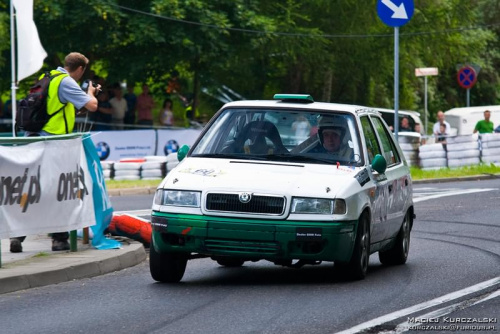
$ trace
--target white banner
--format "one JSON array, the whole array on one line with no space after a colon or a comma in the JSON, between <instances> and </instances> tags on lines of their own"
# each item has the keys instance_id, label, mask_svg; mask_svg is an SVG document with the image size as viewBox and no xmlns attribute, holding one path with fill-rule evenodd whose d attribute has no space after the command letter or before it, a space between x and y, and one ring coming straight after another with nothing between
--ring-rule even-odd
<instances>
[{"instance_id":1,"label":"white banner","mask_svg":"<svg viewBox=\"0 0 500 334\"><path fill-rule=\"evenodd\" d=\"M158 130L158 143L157 148L156 155L162 156L163 155L167 156L168 154L177 152L178 149L184 145L188 145L191 147L195 142L202 130L200 129L180 129L178 130Z\"/></svg>"},{"instance_id":2,"label":"white banner","mask_svg":"<svg viewBox=\"0 0 500 334\"><path fill-rule=\"evenodd\" d=\"M13 146L0 146L0 239L4 238L45 233L70 231L89 226L95 225L94 206L92 196L92 181L89 172L81 138L66 140L48 140L25 145Z\"/></svg>"},{"instance_id":3,"label":"white banner","mask_svg":"<svg viewBox=\"0 0 500 334\"><path fill-rule=\"evenodd\" d=\"M17 49L17 82L39 71L43 64L43 60L48 56L41 44L36 26L33 17L33 0L12 0L16 13Z\"/></svg>"},{"instance_id":4,"label":"white banner","mask_svg":"<svg viewBox=\"0 0 500 334\"><path fill-rule=\"evenodd\" d=\"M156 135L154 130L124 130L120 131L113 131L91 132L91 138L96 148L98 154L101 160L118 161L123 158L142 158L146 156L155 154L156 146Z\"/></svg>"},{"instance_id":5,"label":"white banner","mask_svg":"<svg viewBox=\"0 0 500 334\"><path fill-rule=\"evenodd\" d=\"M201 129L184 129L154 130L132 130L112 131L92 132L91 137L101 160L116 161L125 158L142 158L153 155L165 156L171 153L175 153L182 145L187 145L192 146L201 132Z\"/></svg>"}]
</instances>

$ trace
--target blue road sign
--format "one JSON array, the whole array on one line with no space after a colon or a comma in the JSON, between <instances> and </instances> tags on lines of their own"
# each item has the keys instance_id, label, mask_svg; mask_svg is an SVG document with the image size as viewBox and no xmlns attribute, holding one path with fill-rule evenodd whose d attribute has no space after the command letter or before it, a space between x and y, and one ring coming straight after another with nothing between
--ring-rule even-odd
<instances>
[{"instance_id":1,"label":"blue road sign","mask_svg":"<svg viewBox=\"0 0 500 334\"><path fill-rule=\"evenodd\" d=\"M477 76L476 72L473 67L468 66L464 66L458 71L457 76L457 80L460 86L465 89L469 89L472 88L477 81Z\"/></svg>"},{"instance_id":2,"label":"blue road sign","mask_svg":"<svg viewBox=\"0 0 500 334\"><path fill-rule=\"evenodd\" d=\"M413 0L378 0L377 5L377 10L379 18L387 25L393 27L399 27L404 25L409 22L412 17L414 13L414 4Z\"/></svg>"}]
</instances>

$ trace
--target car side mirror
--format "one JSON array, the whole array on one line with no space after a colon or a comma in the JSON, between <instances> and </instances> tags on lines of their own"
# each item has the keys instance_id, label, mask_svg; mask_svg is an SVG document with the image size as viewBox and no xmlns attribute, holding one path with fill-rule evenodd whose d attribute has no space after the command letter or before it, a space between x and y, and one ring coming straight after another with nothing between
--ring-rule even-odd
<instances>
[{"instance_id":1,"label":"car side mirror","mask_svg":"<svg viewBox=\"0 0 500 334\"><path fill-rule=\"evenodd\" d=\"M190 149L191 148L187 145L183 145L178 151L177 154L177 158L180 163L187 155Z\"/></svg>"},{"instance_id":2,"label":"car side mirror","mask_svg":"<svg viewBox=\"0 0 500 334\"><path fill-rule=\"evenodd\" d=\"M372 161L371 167L380 174L383 174L385 171L387 167L387 163L385 158L382 155L378 154L377 153Z\"/></svg>"}]
</instances>

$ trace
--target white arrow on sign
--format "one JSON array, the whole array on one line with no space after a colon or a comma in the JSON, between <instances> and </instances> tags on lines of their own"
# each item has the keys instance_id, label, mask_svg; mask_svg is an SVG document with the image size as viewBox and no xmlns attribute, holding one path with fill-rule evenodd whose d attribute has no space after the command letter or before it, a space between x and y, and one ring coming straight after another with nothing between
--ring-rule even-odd
<instances>
[{"instance_id":1,"label":"white arrow on sign","mask_svg":"<svg viewBox=\"0 0 500 334\"><path fill-rule=\"evenodd\" d=\"M403 2L399 7L394 4L391 0L382 0L381 2L394 12L392 16L393 19L408 19L408 16Z\"/></svg>"}]
</instances>

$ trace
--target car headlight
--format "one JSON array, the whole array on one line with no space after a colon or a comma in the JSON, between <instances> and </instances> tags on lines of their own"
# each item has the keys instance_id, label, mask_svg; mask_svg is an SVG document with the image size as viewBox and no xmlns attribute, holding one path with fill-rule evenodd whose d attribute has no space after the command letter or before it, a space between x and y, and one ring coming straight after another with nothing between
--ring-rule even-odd
<instances>
[{"instance_id":1,"label":"car headlight","mask_svg":"<svg viewBox=\"0 0 500 334\"><path fill-rule=\"evenodd\" d=\"M340 199L334 200L330 199L308 198L293 198L291 206L291 212L297 214L324 214L328 215L332 214L346 214L346 205L345 201Z\"/></svg>"},{"instance_id":2,"label":"car headlight","mask_svg":"<svg viewBox=\"0 0 500 334\"><path fill-rule=\"evenodd\" d=\"M154 204L159 205L173 206L196 207L200 207L201 197L201 192L192 191L168 190L160 189L156 191L154 199Z\"/></svg>"}]
</instances>

